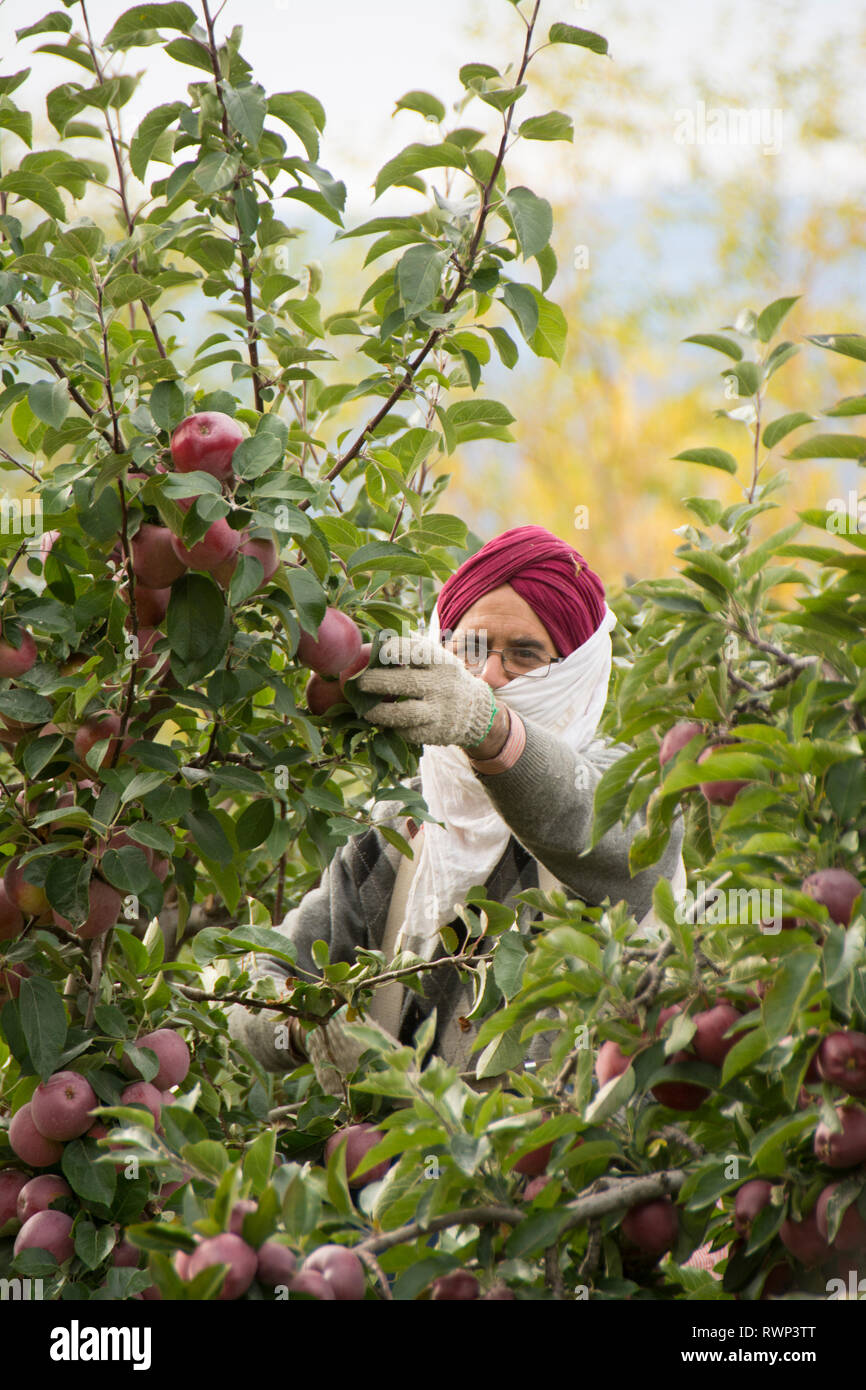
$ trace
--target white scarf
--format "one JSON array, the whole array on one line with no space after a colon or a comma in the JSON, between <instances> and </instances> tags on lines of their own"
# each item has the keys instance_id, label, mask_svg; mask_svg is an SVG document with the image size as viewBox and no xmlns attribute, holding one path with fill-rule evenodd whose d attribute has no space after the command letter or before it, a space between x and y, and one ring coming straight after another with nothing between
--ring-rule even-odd
<instances>
[{"instance_id":1,"label":"white scarf","mask_svg":"<svg viewBox=\"0 0 866 1390\"><path fill-rule=\"evenodd\" d=\"M396 946L429 960L435 953L439 927L455 919L455 905L465 903L465 894L473 885L483 886L503 852L512 833L471 768L467 753L458 746L425 745L420 762L422 793L431 815L445 827L424 821L421 852L416 865ZM606 702L612 662L611 630L618 620L605 603L604 617L591 637L562 660L551 665L546 677L516 677L494 691L497 703L536 722L578 753L592 742ZM428 636L438 642L440 635L438 613L434 607Z\"/></svg>"}]
</instances>

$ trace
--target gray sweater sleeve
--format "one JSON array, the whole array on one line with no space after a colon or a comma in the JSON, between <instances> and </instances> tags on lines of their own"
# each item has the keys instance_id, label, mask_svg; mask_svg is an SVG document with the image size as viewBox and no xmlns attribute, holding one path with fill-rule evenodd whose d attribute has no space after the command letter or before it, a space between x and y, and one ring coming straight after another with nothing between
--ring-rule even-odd
<instances>
[{"instance_id":1,"label":"gray sweater sleeve","mask_svg":"<svg viewBox=\"0 0 866 1390\"><path fill-rule=\"evenodd\" d=\"M587 850L593 824L595 791L605 771L629 749L597 740L579 754L533 720L523 718L527 742L517 762L503 773L476 774L496 809L525 848L563 884L590 905L598 905L607 896L613 904L623 899L639 919L652 907L652 890L660 877L672 877L678 863L684 834L681 816L676 817L669 842L658 862L632 877L629 870L629 848L637 832L645 824L645 811L635 815L627 826L615 823L591 850Z\"/></svg>"}]
</instances>

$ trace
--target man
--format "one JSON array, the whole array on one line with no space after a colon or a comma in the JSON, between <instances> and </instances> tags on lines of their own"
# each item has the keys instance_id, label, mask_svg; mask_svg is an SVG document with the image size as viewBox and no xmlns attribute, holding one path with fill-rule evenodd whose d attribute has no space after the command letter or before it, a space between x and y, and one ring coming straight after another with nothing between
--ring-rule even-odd
<instances>
[{"instance_id":1,"label":"man","mask_svg":"<svg viewBox=\"0 0 866 1390\"><path fill-rule=\"evenodd\" d=\"M644 819L636 815L628 827L613 826L588 854L595 789L603 772L629 749L594 736L606 702L612 659L609 633L617 620L605 603L603 584L573 548L538 525L507 530L465 561L440 590L428 633L383 648L380 667L362 672L359 688L385 696L365 717L424 747L418 774L408 785L421 792L433 818L420 828L385 802L373 810L374 826L338 849L317 887L309 892L277 928L294 942L299 969L317 975L310 948L317 938L328 942L331 960L353 961L356 946L385 951L387 960L403 948L432 961L445 954L439 931L446 923L465 931L453 908L473 885L483 885L487 898L519 908L518 926L527 932L533 911L513 898L527 888L560 886L589 905L625 900L639 921L649 912L656 880L681 872L682 825L679 818L660 862L632 877L628 868L629 845ZM438 1009L433 1051L463 1072L473 1067L474 1029L464 1027L472 997L456 968L445 966L425 974L425 999L395 983L376 990L371 1017L392 1036L408 1044L423 1017ZM309 1031L293 1020L290 1051L278 1045L277 1014L235 1007L230 1013L230 1030L269 1071L289 1071L309 1056L324 1087L338 1095L340 1077L360 1055L336 1021ZM382 836L379 825L391 825L411 840L415 858L410 862ZM286 967L261 961L256 973L285 978ZM535 1038L528 1054L543 1057L544 1044Z\"/></svg>"}]
</instances>

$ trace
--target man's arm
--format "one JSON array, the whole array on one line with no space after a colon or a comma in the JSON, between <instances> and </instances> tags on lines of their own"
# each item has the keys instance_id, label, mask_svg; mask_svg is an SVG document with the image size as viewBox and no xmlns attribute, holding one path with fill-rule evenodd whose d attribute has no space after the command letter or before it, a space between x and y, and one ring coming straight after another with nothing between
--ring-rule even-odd
<instances>
[{"instance_id":1,"label":"man's arm","mask_svg":"<svg viewBox=\"0 0 866 1390\"><path fill-rule=\"evenodd\" d=\"M485 773L474 769L494 806L526 849L572 891L592 905L609 896L612 903L624 899L638 919L652 906L652 890L659 877L672 877L679 859L683 836L682 817L676 818L670 840L658 863L632 877L628 867L629 848L638 830L645 824L645 813L635 814L628 826L614 825L589 853L585 852L592 829L594 792L604 772L626 751L597 743L578 754L538 723L521 717L526 736L525 746L514 765L504 771Z\"/></svg>"}]
</instances>

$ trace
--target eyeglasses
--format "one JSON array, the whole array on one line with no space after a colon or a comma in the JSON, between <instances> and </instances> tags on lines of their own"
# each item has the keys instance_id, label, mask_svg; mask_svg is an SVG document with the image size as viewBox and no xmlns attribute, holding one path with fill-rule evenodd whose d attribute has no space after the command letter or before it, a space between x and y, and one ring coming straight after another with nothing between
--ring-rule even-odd
<instances>
[{"instance_id":1,"label":"eyeglasses","mask_svg":"<svg viewBox=\"0 0 866 1390\"><path fill-rule=\"evenodd\" d=\"M461 659L470 671L477 672L484 668L488 656L496 654L500 655L504 674L512 678L527 676L533 679L541 679L547 675L552 664L561 661L563 657L551 657L545 654L540 654L531 648L517 646L500 649L487 648L482 641L454 638L448 644L453 653Z\"/></svg>"}]
</instances>

